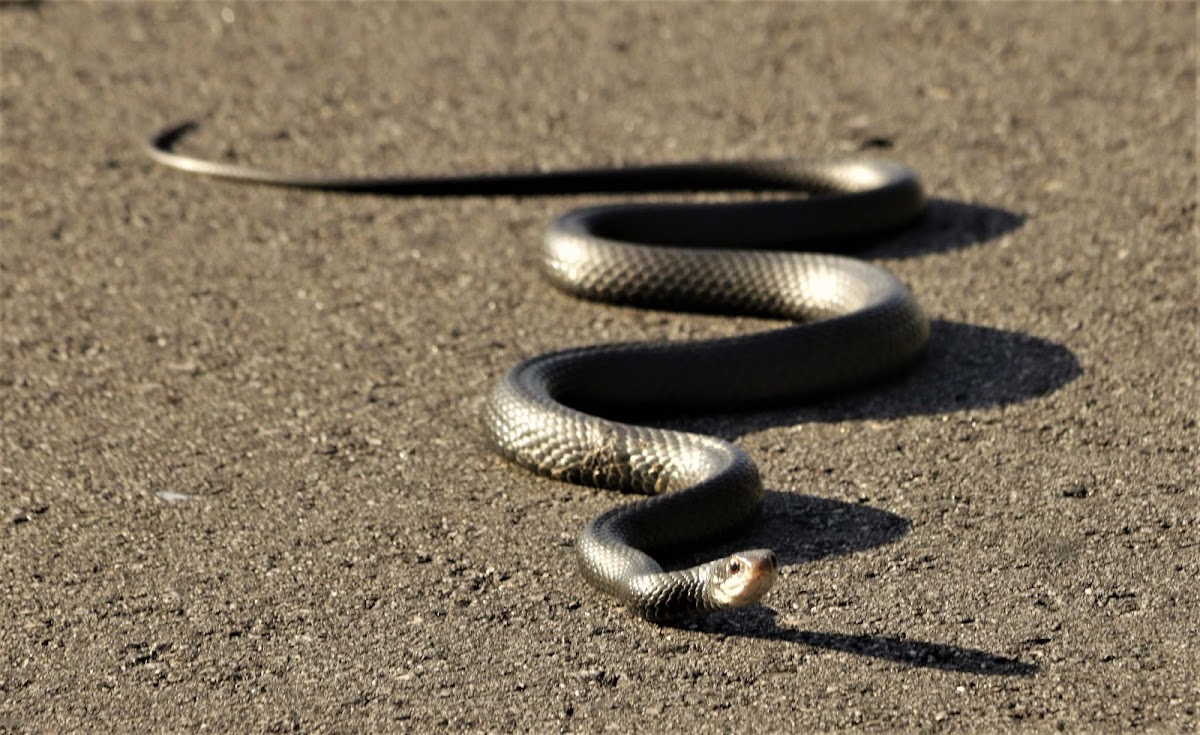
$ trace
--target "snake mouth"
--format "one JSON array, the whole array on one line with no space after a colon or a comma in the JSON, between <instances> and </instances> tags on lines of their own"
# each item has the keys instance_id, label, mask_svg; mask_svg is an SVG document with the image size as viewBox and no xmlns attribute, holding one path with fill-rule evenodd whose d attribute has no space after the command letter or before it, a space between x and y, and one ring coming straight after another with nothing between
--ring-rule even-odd
<instances>
[{"instance_id":1,"label":"snake mouth","mask_svg":"<svg viewBox=\"0 0 1200 735\"><path fill-rule=\"evenodd\" d=\"M775 582L778 570L778 562L775 553L767 548L733 554L724 560L721 570L723 576L716 579L712 591L713 597L720 606L728 608L742 607L756 603L768 592Z\"/></svg>"}]
</instances>

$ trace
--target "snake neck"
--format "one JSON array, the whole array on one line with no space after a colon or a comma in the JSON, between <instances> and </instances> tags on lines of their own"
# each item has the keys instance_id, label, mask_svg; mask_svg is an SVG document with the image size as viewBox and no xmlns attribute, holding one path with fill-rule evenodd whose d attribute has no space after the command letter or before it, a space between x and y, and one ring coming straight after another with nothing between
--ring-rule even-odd
<instances>
[{"instance_id":1,"label":"snake neck","mask_svg":"<svg viewBox=\"0 0 1200 735\"><path fill-rule=\"evenodd\" d=\"M723 608L714 596L710 580L713 568L718 562L710 562L682 570L642 575L630 579L624 601L629 609L645 619L655 622L669 621L714 611Z\"/></svg>"},{"instance_id":2,"label":"snake neck","mask_svg":"<svg viewBox=\"0 0 1200 735\"><path fill-rule=\"evenodd\" d=\"M713 611L721 607L711 589L710 581L714 566L719 562L711 562L682 570L666 571L649 556L637 550L626 547L607 554L597 550L595 539L589 539L585 530L578 559L583 575L590 583L614 596L630 611L649 621L663 622Z\"/></svg>"}]
</instances>

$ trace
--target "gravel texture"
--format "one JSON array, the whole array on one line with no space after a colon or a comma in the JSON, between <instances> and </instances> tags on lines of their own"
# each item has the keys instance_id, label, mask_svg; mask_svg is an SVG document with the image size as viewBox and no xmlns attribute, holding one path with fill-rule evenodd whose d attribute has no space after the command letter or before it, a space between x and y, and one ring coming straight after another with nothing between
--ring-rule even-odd
<instances>
[{"instance_id":1,"label":"gravel texture","mask_svg":"<svg viewBox=\"0 0 1200 735\"><path fill-rule=\"evenodd\" d=\"M811 732L831 730L1195 730L1200 722L1198 434L1197 9L1196 3L512 4L5 4L0 9L3 141L0 268L0 731L422 731ZM934 198L926 221L871 253L910 285L935 321L927 358L906 377L860 394L746 415L659 418L737 440L760 464L770 495L752 543L774 546L787 566L765 606L679 628L652 627L595 594L574 571L572 542L580 526L620 498L533 477L497 458L484 444L480 409L493 381L519 359L552 348L610 340L696 337L759 328L757 321L644 312L577 302L550 289L537 272L539 236L555 212L604 197L405 199L270 190L191 178L152 165L139 147L156 126L195 116L202 124L182 148L208 156L294 170L435 173L870 151L912 164Z\"/></svg>"}]
</instances>

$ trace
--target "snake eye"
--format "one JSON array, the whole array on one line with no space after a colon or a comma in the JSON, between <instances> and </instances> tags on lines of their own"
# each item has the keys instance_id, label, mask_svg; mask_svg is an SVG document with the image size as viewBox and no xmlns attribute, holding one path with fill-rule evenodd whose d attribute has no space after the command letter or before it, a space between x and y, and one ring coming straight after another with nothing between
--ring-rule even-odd
<instances>
[{"instance_id":1,"label":"snake eye","mask_svg":"<svg viewBox=\"0 0 1200 735\"><path fill-rule=\"evenodd\" d=\"M730 575L734 575L738 574L741 570L741 562L737 559L733 559L729 561L728 567L728 571Z\"/></svg>"}]
</instances>

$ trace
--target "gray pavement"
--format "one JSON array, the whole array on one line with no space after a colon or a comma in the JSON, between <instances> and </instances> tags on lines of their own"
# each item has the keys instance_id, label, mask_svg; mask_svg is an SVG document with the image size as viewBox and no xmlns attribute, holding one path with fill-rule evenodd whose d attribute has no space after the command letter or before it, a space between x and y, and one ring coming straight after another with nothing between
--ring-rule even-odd
<instances>
[{"instance_id":1,"label":"gray pavement","mask_svg":"<svg viewBox=\"0 0 1200 735\"><path fill-rule=\"evenodd\" d=\"M1196 730L1200 697L1198 501L1197 4L1184 3L806 4L6 4L0 8L0 181L0 731L430 731L805 732L832 730ZM757 321L642 312L579 302L553 291L537 272L539 237L554 213L604 197L414 199L291 192L204 181L155 167L138 149L149 130L188 116L202 120L186 151L291 170L440 173L721 158L877 153L914 166L934 199L926 221L870 253L908 282L935 322L930 353L910 374L877 389L803 406L729 416L661 417L662 421L735 439L759 461L770 495L752 541L777 548L787 568L763 607L674 629L644 624L593 592L573 570L573 534L619 497L530 477L486 448L479 415L490 384L517 360L551 348L621 339L697 337L756 329Z\"/></svg>"}]
</instances>

